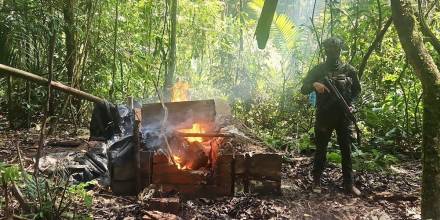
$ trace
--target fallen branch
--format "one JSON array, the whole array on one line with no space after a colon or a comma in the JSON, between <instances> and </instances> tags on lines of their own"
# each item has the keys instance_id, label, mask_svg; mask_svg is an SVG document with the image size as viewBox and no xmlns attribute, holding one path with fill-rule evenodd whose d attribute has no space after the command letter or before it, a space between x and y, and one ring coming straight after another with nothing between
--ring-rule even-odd
<instances>
[{"instance_id":1,"label":"fallen branch","mask_svg":"<svg viewBox=\"0 0 440 220\"><path fill-rule=\"evenodd\" d=\"M10 75L11 76L20 78L37 83L41 85L43 85L47 86L49 84L49 80L29 72L28 72L8 66L1 64L0 65L0 74ZM105 102L105 100L98 97L82 91L65 85L59 82L55 81L51 81L50 84L53 88L69 94L82 99L90 101L96 103L101 103Z\"/></svg>"},{"instance_id":2,"label":"fallen branch","mask_svg":"<svg viewBox=\"0 0 440 220\"><path fill-rule=\"evenodd\" d=\"M384 200L392 202L403 201L414 201L418 200L419 197L418 196L410 195L399 194L388 192L381 192L379 193L375 193L373 197L376 200Z\"/></svg>"}]
</instances>

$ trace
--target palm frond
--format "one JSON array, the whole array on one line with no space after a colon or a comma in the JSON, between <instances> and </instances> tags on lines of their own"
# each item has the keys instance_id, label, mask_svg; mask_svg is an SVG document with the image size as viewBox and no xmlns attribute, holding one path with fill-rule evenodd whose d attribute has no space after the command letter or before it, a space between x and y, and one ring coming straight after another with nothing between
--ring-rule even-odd
<instances>
[{"instance_id":1,"label":"palm frond","mask_svg":"<svg viewBox=\"0 0 440 220\"><path fill-rule=\"evenodd\" d=\"M288 53L288 54L292 53L294 48L295 48L298 35L298 31L294 23L287 15L283 14L279 14L275 12L272 24L271 30L274 34L272 38L275 46L284 53ZM248 7L255 13L255 17L261 14L264 4L264 0L252 0L248 3Z\"/></svg>"},{"instance_id":2,"label":"palm frond","mask_svg":"<svg viewBox=\"0 0 440 220\"><path fill-rule=\"evenodd\" d=\"M298 32L293 22L290 18L283 14L279 15L275 15L274 23L276 27L276 28L279 32L276 34L280 34L286 44L286 48L288 51L292 51L296 45L297 35Z\"/></svg>"}]
</instances>

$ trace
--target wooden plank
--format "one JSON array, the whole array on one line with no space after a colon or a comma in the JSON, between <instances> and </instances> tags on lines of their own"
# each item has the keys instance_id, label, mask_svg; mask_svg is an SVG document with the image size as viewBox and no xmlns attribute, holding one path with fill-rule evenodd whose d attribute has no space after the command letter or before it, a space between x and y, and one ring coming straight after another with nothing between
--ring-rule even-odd
<instances>
[{"instance_id":1,"label":"wooden plank","mask_svg":"<svg viewBox=\"0 0 440 220\"><path fill-rule=\"evenodd\" d=\"M277 181L281 181L281 179L279 175L278 177L272 176L262 176L257 174L253 174L253 175L248 174L247 177L250 180L264 180ZM246 178L246 175L242 174L236 174L235 177L236 179L241 178L243 179Z\"/></svg>"},{"instance_id":2,"label":"wooden plank","mask_svg":"<svg viewBox=\"0 0 440 220\"><path fill-rule=\"evenodd\" d=\"M235 155L234 162L234 170L235 174L244 174L246 172L245 163L244 155L240 154L241 155Z\"/></svg>"},{"instance_id":3,"label":"wooden plank","mask_svg":"<svg viewBox=\"0 0 440 220\"><path fill-rule=\"evenodd\" d=\"M151 183L152 173L152 165L153 156L154 152L141 150L139 153L140 153L140 166L141 188L143 188L147 186Z\"/></svg>"},{"instance_id":4,"label":"wooden plank","mask_svg":"<svg viewBox=\"0 0 440 220\"><path fill-rule=\"evenodd\" d=\"M201 123L206 126L211 126L204 129L211 132L214 128L215 119L216 113L215 108L215 104L214 100L201 100L199 101L169 102L164 104L168 110L168 114L167 127L174 127L178 129L183 128L191 128L193 123ZM164 112L161 103L154 103L150 104L144 104L142 107L142 128L147 129L159 130L164 116Z\"/></svg>"},{"instance_id":5,"label":"wooden plank","mask_svg":"<svg viewBox=\"0 0 440 220\"><path fill-rule=\"evenodd\" d=\"M238 175L244 175L247 169L249 171L248 175L257 177L259 176L263 178L268 177L274 179L280 178L281 174L282 157L278 154L264 153L266 154L255 154L249 157L249 167L246 168L246 163L244 155L235 155L234 172Z\"/></svg>"},{"instance_id":6,"label":"wooden plank","mask_svg":"<svg viewBox=\"0 0 440 220\"><path fill-rule=\"evenodd\" d=\"M112 172L112 179L114 180L123 181L133 179L135 178L135 165L134 161L126 161L128 162L121 164L123 165L113 165L111 170Z\"/></svg>"},{"instance_id":7,"label":"wooden plank","mask_svg":"<svg viewBox=\"0 0 440 220\"><path fill-rule=\"evenodd\" d=\"M139 131L140 121L135 119L134 124L133 122L133 127L134 151L135 170L136 184L136 188L137 192L140 192L141 190L141 171L140 162L141 164L140 155L140 149L141 149L140 145L141 139L140 141L141 136ZM133 114L135 114L135 112L133 109Z\"/></svg>"},{"instance_id":8,"label":"wooden plank","mask_svg":"<svg viewBox=\"0 0 440 220\"><path fill-rule=\"evenodd\" d=\"M134 112L135 120L137 120L142 121L142 112L141 108L134 108L133 110Z\"/></svg>"},{"instance_id":9,"label":"wooden plank","mask_svg":"<svg viewBox=\"0 0 440 220\"><path fill-rule=\"evenodd\" d=\"M256 193L263 195L281 195L281 168L282 160L281 155L270 153L261 153L263 154L245 155L241 154L235 155L234 162L234 189L237 191Z\"/></svg>"},{"instance_id":10,"label":"wooden plank","mask_svg":"<svg viewBox=\"0 0 440 220\"><path fill-rule=\"evenodd\" d=\"M179 172L171 173L153 173L152 179L152 183L155 184L182 184L195 185L206 184L207 182L207 174L206 172L198 171L177 171Z\"/></svg>"},{"instance_id":11,"label":"wooden plank","mask_svg":"<svg viewBox=\"0 0 440 220\"><path fill-rule=\"evenodd\" d=\"M134 178L133 180L121 181L112 180L111 183L111 188L112 192L116 195L120 195L127 196L135 195L137 194L136 189L136 181Z\"/></svg>"},{"instance_id":12,"label":"wooden plank","mask_svg":"<svg viewBox=\"0 0 440 220\"><path fill-rule=\"evenodd\" d=\"M272 177L276 178L281 176L282 157L278 154L256 154L249 158L250 159L249 174L255 176L263 176Z\"/></svg>"},{"instance_id":13,"label":"wooden plank","mask_svg":"<svg viewBox=\"0 0 440 220\"><path fill-rule=\"evenodd\" d=\"M161 187L163 191L164 192L169 193L174 192L178 192L182 199L186 200L190 199L201 198L212 198L220 196L223 196L223 192L219 194L218 189L216 186L210 185L180 185L162 184Z\"/></svg>"},{"instance_id":14,"label":"wooden plank","mask_svg":"<svg viewBox=\"0 0 440 220\"><path fill-rule=\"evenodd\" d=\"M233 159L232 155L219 155L217 159L216 164L214 168L214 172L215 182L217 188L216 190L218 195L225 196L233 195L234 191L233 168Z\"/></svg>"},{"instance_id":15,"label":"wooden plank","mask_svg":"<svg viewBox=\"0 0 440 220\"><path fill-rule=\"evenodd\" d=\"M153 162L154 164L161 163L168 163L169 161L166 155L159 153L155 153L153 157Z\"/></svg>"},{"instance_id":16,"label":"wooden plank","mask_svg":"<svg viewBox=\"0 0 440 220\"><path fill-rule=\"evenodd\" d=\"M152 168L152 164L153 156L154 152L141 150L140 153L140 168L144 170L151 170Z\"/></svg>"},{"instance_id":17,"label":"wooden plank","mask_svg":"<svg viewBox=\"0 0 440 220\"><path fill-rule=\"evenodd\" d=\"M256 193L260 195L281 195L281 182L275 181L264 180L264 181L251 180L250 183L250 192L252 193Z\"/></svg>"},{"instance_id":18,"label":"wooden plank","mask_svg":"<svg viewBox=\"0 0 440 220\"><path fill-rule=\"evenodd\" d=\"M180 172L180 170L176 168L178 167L168 163L165 163L153 164L153 168L152 171L153 175L162 174L169 174L167 173L176 174Z\"/></svg>"}]
</instances>

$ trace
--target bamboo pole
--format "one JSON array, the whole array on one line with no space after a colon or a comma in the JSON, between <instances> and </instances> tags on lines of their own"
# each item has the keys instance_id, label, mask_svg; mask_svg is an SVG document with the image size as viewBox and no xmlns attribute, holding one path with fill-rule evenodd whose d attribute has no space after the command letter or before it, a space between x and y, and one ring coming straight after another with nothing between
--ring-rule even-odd
<instances>
[{"instance_id":1,"label":"bamboo pole","mask_svg":"<svg viewBox=\"0 0 440 220\"><path fill-rule=\"evenodd\" d=\"M49 82L48 80L42 77L29 72L14 68L6 65L0 64L0 74L10 75L11 76L20 78L34 82L44 86L47 86ZM90 101L96 103L103 103L106 101L103 99L98 97L82 91L65 85L59 82L55 81L51 81L51 85L53 88L69 94L82 99Z\"/></svg>"}]
</instances>

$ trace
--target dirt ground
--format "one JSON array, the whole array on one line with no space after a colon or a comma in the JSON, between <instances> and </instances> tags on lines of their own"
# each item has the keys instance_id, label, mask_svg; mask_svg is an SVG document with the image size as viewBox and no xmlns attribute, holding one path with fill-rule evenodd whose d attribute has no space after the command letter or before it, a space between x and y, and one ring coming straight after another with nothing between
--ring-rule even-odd
<instances>
[{"instance_id":1,"label":"dirt ground","mask_svg":"<svg viewBox=\"0 0 440 220\"><path fill-rule=\"evenodd\" d=\"M264 197L253 195L237 195L233 197L213 199L199 199L182 202L182 211L176 215L147 210L148 203L135 197L121 197L115 196L105 187L96 186L89 192L94 195L93 206L91 215L95 219L382 219L420 219L420 186L421 166L420 161L404 162L394 167L391 171L378 173L372 172L356 172L356 183L365 195L358 198L344 194L341 187L342 181L341 169L335 165L329 165L325 172L323 179L323 189L321 193L316 193L311 190L309 176L312 158L304 155L293 155L283 164L282 189L282 196ZM36 153L38 138L38 129L11 131L6 129L6 124L0 121L0 161L8 163L18 163L18 147L23 153L23 161L26 169L31 170L33 162L32 157ZM47 138L65 139L72 138L86 140L86 135L73 135L68 133L67 130L61 129L62 133L54 137ZM76 149L47 148L45 152L50 152ZM0 212L0 219L4 215L3 208Z\"/></svg>"}]
</instances>

